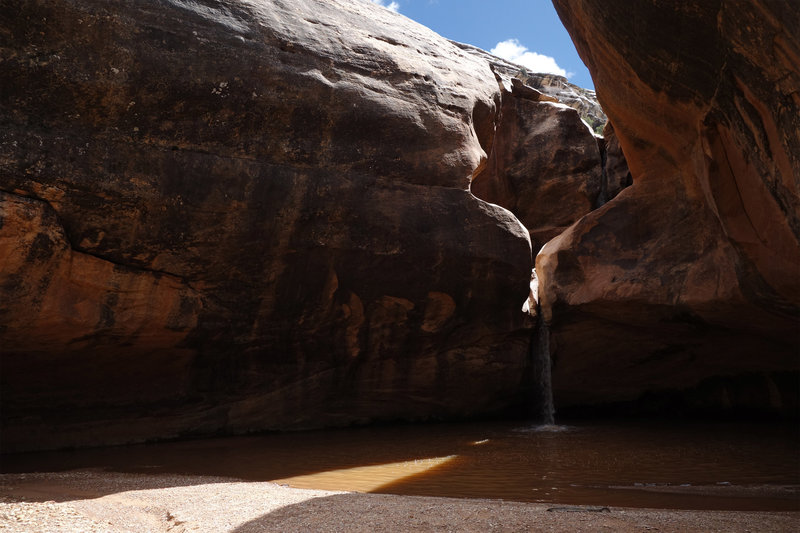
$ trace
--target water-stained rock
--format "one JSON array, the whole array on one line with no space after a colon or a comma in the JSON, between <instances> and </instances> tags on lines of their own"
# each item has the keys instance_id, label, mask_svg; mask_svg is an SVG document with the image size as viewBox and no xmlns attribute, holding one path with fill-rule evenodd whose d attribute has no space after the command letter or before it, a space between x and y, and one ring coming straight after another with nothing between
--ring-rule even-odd
<instances>
[{"instance_id":1,"label":"water-stained rock","mask_svg":"<svg viewBox=\"0 0 800 533\"><path fill-rule=\"evenodd\" d=\"M734 1L665 3L653 1L557 0L555 4L593 76L599 99L612 124L630 168L634 184L599 210L592 212L547 245L537 259L543 314L552 322L555 350L554 382L557 406L620 402L661 394L687 403L689 409L752 408L789 413L796 411L800 302L800 76L800 9L795 2ZM748 382L755 394L736 394L733 383ZM711 379L715 393L703 393Z\"/></svg>"},{"instance_id":2,"label":"water-stained rock","mask_svg":"<svg viewBox=\"0 0 800 533\"><path fill-rule=\"evenodd\" d=\"M3 450L120 442L181 435L344 424L379 419L453 417L506 409L522 400L531 323L519 310L528 293L531 255L528 233L513 215L470 194L469 183L488 157L483 147L493 135L502 93L488 63L400 16L367 2L235 0L105 2L104 1L0 1L0 50L4 70L0 99L0 241L2 426Z\"/></svg>"}]
</instances>

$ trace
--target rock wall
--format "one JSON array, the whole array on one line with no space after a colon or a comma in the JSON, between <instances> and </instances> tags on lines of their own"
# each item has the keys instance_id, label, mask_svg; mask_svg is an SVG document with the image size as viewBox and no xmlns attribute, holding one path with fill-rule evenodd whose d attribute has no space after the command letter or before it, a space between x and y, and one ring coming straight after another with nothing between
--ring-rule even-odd
<instances>
[{"instance_id":1,"label":"rock wall","mask_svg":"<svg viewBox=\"0 0 800 533\"><path fill-rule=\"evenodd\" d=\"M571 406L670 398L690 410L746 409L797 414L798 402L800 287L800 72L800 8L795 2L742 1L630 2L622 0L554 0L557 10L594 78L598 96L626 156L634 182L613 201L586 216L546 246L536 261L544 313L552 325L555 349L554 384L557 405L564 410Z\"/></svg>"},{"instance_id":2,"label":"rock wall","mask_svg":"<svg viewBox=\"0 0 800 533\"><path fill-rule=\"evenodd\" d=\"M548 95L554 96L562 103L577 110L582 118L589 124L593 131L600 132L607 121L607 117L598 102L594 91L580 87L568 82L566 78L552 74L530 73L522 77L526 84Z\"/></svg>"},{"instance_id":3,"label":"rock wall","mask_svg":"<svg viewBox=\"0 0 800 533\"><path fill-rule=\"evenodd\" d=\"M598 141L587 125L583 123L577 111L563 104L544 100L530 88L518 82L511 91L504 94L501 110L501 117L485 169L473 179L472 191L478 197L509 209L529 229L533 251L537 252L549 240L596 207L602 188L602 159Z\"/></svg>"},{"instance_id":4,"label":"rock wall","mask_svg":"<svg viewBox=\"0 0 800 533\"><path fill-rule=\"evenodd\" d=\"M593 130L607 123L607 118L596 98L595 91L577 86L569 82L564 77L553 74L528 72L524 67L495 56L472 45L450 41L456 46L467 52L488 62L495 74L510 91L512 79L516 78L524 84L542 94L545 100L551 97L549 101L556 101L576 109L583 120L587 122Z\"/></svg>"},{"instance_id":5,"label":"rock wall","mask_svg":"<svg viewBox=\"0 0 800 533\"><path fill-rule=\"evenodd\" d=\"M532 259L528 232L511 213L470 194L470 181L485 163L503 95L489 64L411 21L367 2L299 0L290 4L265 0L72 1L0 0L0 48L4 84L0 96L0 377L3 451L121 442L186 435L347 424L377 420L460 417L509 409L526 401L531 322L520 310L527 296Z\"/></svg>"},{"instance_id":6,"label":"rock wall","mask_svg":"<svg viewBox=\"0 0 800 533\"><path fill-rule=\"evenodd\" d=\"M593 93L568 83L562 77L542 74L525 74L520 67L468 45L456 43L461 48L489 63L501 87L501 104L492 135L485 135L492 141L483 145L489 154L486 163L475 173L470 189L477 197L509 209L529 230L534 254L545 244L583 216L612 199L632 182L623 152ZM594 134L590 123L606 123L602 138Z\"/></svg>"},{"instance_id":7,"label":"rock wall","mask_svg":"<svg viewBox=\"0 0 800 533\"><path fill-rule=\"evenodd\" d=\"M336 0L225 0L134 2L0 0L0 51L4 72L0 103L0 435L4 451L125 442L189 435L342 425L378 420L456 418L518 409L536 395L530 349L533 321L520 310L529 292L532 248L547 243L537 259L542 316L551 324L556 404L560 412L614 404L645 409L797 411L800 297L800 130L798 9L787 3L690 2L676 5L590 0L555 2L592 74L611 124L598 139L580 118L602 117L590 94L550 77L519 76L519 68L467 45L449 42L407 19L367 2Z\"/></svg>"},{"instance_id":8,"label":"rock wall","mask_svg":"<svg viewBox=\"0 0 800 533\"><path fill-rule=\"evenodd\" d=\"M598 142L602 159L601 189L597 204L603 205L618 195L624 189L634 182L624 154L611 122L606 122L602 132L602 137L598 138Z\"/></svg>"}]
</instances>

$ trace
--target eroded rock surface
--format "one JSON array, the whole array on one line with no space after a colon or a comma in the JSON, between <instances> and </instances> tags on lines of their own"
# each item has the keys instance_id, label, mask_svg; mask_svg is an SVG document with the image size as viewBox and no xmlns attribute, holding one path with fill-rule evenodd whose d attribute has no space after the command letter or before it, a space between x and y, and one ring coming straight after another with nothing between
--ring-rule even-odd
<instances>
[{"instance_id":1,"label":"eroded rock surface","mask_svg":"<svg viewBox=\"0 0 800 533\"><path fill-rule=\"evenodd\" d=\"M492 138L502 94L490 65L418 25L370 3L339 0L283 2L263 0L132 2L0 1L3 88L0 99L0 251L3 450L121 442L178 435L346 424L378 419L450 417L497 411L519 403L524 395L531 323L519 310L529 291L531 252L527 230L507 210L475 198L467 188L487 157L483 146Z\"/></svg>"},{"instance_id":2,"label":"eroded rock surface","mask_svg":"<svg viewBox=\"0 0 800 533\"><path fill-rule=\"evenodd\" d=\"M577 110L583 119L589 124L593 131L600 132L607 121L607 117L598 102L594 91L580 87L568 82L566 78L553 74L530 73L523 76L525 83L548 95L554 96L562 103Z\"/></svg>"},{"instance_id":3,"label":"eroded rock surface","mask_svg":"<svg viewBox=\"0 0 800 533\"><path fill-rule=\"evenodd\" d=\"M532 247L535 253L548 241L596 207L601 192L602 160L597 140L574 109L559 103L534 100L521 88L503 97L500 121L485 170L473 180L472 191L476 196L510 209L530 231Z\"/></svg>"},{"instance_id":4,"label":"eroded rock surface","mask_svg":"<svg viewBox=\"0 0 800 533\"><path fill-rule=\"evenodd\" d=\"M587 122L593 130L599 128L606 123L607 118L596 98L595 91L577 86L569 82L564 77L554 74L529 72L522 66L494 56L483 50L468 44L453 42L458 47L488 62L495 73L510 91L512 79L517 79L529 87L544 95L546 100L559 102L577 110L583 120Z\"/></svg>"},{"instance_id":5,"label":"eroded rock surface","mask_svg":"<svg viewBox=\"0 0 800 533\"><path fill-rule=\"evenodd\" d=\"M606 144L603 138L593 135L590 123L604 124L606 119L592 92L570 84L563 77L528 73L523 68L470 45L454 43L463 50L489 63L501 89L501 105L490 134L481 135L488 159L475 175L471 187L472 192L480 198L509 209L529 229L534 253L546 242L593 209L612 198L624 187L608 186L604 169ZM611 163L624 166L624 156L616 143L612 148Z\"/></svg>"},{"instance_id":6,"label":"eroded rock surface","mask_svg":"<svg viewBox=\"0 0 800 533\"><path fill-rule=\"evenodd\" d=\"M547 245L536 261L544 314L552 321L555 350L554 383L557 406L635 401L649 396L677 398L693 411L734 408L796 413L798 393L800 290L800 42L800 6L793 2L738 1L632 2L621 0L555 0L555 4L595 80L598 98L609 118L629 164L634 183L613 201L588 215Z\"/></svg>"},{"instance_id":7,"label":"eroded rock surface","mask_svg":"<svg viewBox=\"0 0 800 533\"><path fill-rule=\"evenodd\" d=\"M597 204L602 205L615 197L624 189L632 184L633 180L625 157L611 122L606 122L602 132L602 137L597 138L601 153L602 163L601 190Z\"/></svg>"}]
</instances>

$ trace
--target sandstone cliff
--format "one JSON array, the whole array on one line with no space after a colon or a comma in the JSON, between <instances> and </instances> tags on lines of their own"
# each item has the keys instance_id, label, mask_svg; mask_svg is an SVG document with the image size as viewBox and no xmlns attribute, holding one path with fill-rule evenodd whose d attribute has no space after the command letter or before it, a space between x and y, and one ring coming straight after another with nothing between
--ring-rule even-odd
<instances>
[{"instance_id":1,"label":"sandstone cliff","mask_svg":"<svg viewBox=\"0 0 800 533\"><path fill-rule=\"evenodd\" d=\"M338 0L226 0L129 2L0 0L0 259L0 391L3 450L122 442L185 435L338 425L380 420L462 417L516 409L535 396L530 346L533 323L520 309L528 293L532 252L548 241L537 260L542 311L552 330L556 403L560 410L619 404L670 409L683 403L691 412L731 408L790 413L796 410L800 303L800 130L798 9L787 3L691 2L673 5L592 0L555 2L592 73L610 122L600 140L580 118L604 117L589 94L554 78L520 75L519 68L467 45L450 42L413 22L366 2Z\"/></svg>"},{"instance_id":2,"label":"sandstone cliff","mask_svg":"<svg viewBox=\"0 0 800 533\"><path fill-rule=\"evenodd\" d=\"M529 230L534 254L549 240L580 218L618 194L628 183L619 181L619 175L627 171L624 157L609 125L608 141L592 134L592 124L604 124L606 118L599 104L593 98L593 92L570 84L562 77L544 74L526 73L523 68L470 45L455 43L459 48L489 63L501 89L501 101L492 135L484 135L491 140L485 146L489 158L473 178L471 190L477 197L509 209Z\"/></svg>"},{"instance_id":3,"label":"sandstone cliff","mask_svg":"<svg viewBox=\"0 0 800 533\"><path fill-rule=\"evenodd\" d=\"M520 309L528 294L532 260L528 230L507 210L474 197L469 187L491 159L495 172L506 164L508 134L542 119L548 128L577 127L598 162L597 144L574 110L549 102L537 107L511 96L511 79L499 80L489 60L457 46L401 16L366 2L302 0L288 4L271 0L136 1L132 2L0 0L0 50L3 72L0 112L0 381L3 450L110 443L196 434L337 425L379 420L460 417L519 407L531 393L529 347L532 322ZM564 226L589 210L600 184L595 174L585 178L593 190L574 193L581 212L555 218ZM583 187L573 177L560 190Z\"/></svg>"},{"instance_id":4,"label":"sandstone cliff","mask_svg":"<svg viewBox=\"0 0 800 533\"><path fill-rule=\"evenodd\" d=\"M3 76L0 140L2 336L3 437L5 449L116 442L185 434L344 424L375 419L446 417L496 411L521 402L530 326L520 308L528 293L531 253L527 231L508 211L475 198L468 190L471 178L486 157L481 135L490 130L500 101L498 84L489 66L414 22L363 1L140 1L119 3L84 1L1 1Z\"/></svg>"},{"instance_id":5,"label":"sandstone cliff","mask_svg":"<svg viewBox=\"0 0 800 533\"><path fill-rule=\"evenodd\" d=\"M623 0L555 0L555 5L594 78L598 97L612 124L629 164L634 183L612 202L586 216L546 246L537 261L544 312L554 329L556 403L562 406L635 401L684 403L690 411L732 408L796 413L800 338L800 118L800 7L794 2L739 1L631 2Z\"/></svg>"},{"instance_id":6,"label":"sandstone cliff","mask_svg":"<svg viewBox=\"0 0 800 533\"><path fill-rule=\"evenodd\" d=\"M597 139L575 110L562 104L534 99L529 95L534 90L521 88L505 94L500 112L502 117L484 170L473 181L472 190L474 195L510 209L530 231L532 246L535 254L549 240L596 207L602 188L602 158Z\"/></svg>"}]
</instances>

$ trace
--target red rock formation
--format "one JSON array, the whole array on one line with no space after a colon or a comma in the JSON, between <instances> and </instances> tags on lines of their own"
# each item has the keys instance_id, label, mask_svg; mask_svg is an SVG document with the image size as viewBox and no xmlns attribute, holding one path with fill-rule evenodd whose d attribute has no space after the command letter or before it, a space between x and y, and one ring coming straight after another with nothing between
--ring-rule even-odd
<instances>
[{"instance_id":1,"label":"red rock formation","mask_svg":"<svg viewBox=\"0 0 800 533\"><path fill-rule=\"evenodd\" d=\"M601 191L601 156L597 140L574 109L561 104L533 99L524 92L523 86L504 96L499 123L486 167L473 181L472 192L480 198L502 206L512 211L529 230L534 251L594 208Z\"/></svg>"},{"instance_id":2,"label":"red rock formation","mask_svg":"<svg viewBox=\"0 0 800 533\"><path fill-rule=\"evenodd\" d=\"M615 200L586 216L546 246L537 261L544 312L553 325L556 354L554 382L557 406L632 401L644 395L696 388L682 399L694 408L748 407L791 412L797 408L797 378L783 378L800 367L798 328L800 312L800 58L800 6L793 2L738 1L630 2L623 0L554 0L556 7L594 78L598 96L625 153L635 183Z\"/></svg>"},{"instance_id":3,"label":"red rock formation","mask_svg":"<svg viewBox=\"0 0 800 533\"><path fill-rule=\"evenodd\" d=\"M522 68L469 45L454 43L461 48L489 63L501 87L501 107L493 129L481 135L488 159L472 180L471 191L480 198L509 209L529 230L534 251L593 209L611 199L629 184L624 156L613 135L613 129L608 125L608 140L594 136L588 123L604 123L606 118L599 105L593 98L594 92L569 84L563 77L544 74L527 74Z\"/></svg>"},{"instance_id":4,"label":"red rock formation","mask_svg":"<svg viewBox=\"0 0 800 533\"><path fill-rule=\"evenodd\" d=\"M523 77L526 84L538 90L547 95L556 97L559 102L574 108L593 130L604 125L608 119L597 101L595 91L588 89L582 88L568 82L566 78L553 74L531 73Z\"/></svg>"},{"instance_id":5,"label":"red rock formation","mask_svg":"<svg viewBox=\"0 0 800 533\"><path fill-rule=\"evenodd\" d=\"M602 205L615 197L625 188L632 184L632 176L611 122L607 122L604 126L601 137L598 141L603 161L603 168L600 197L598 203Z\"/></svg>"},{"instance_id":6,"label":"red rock formation","mask_svg":"<svg viewBox=\"0 0 800 533\"><path fill-rule=\"evenodd\" d=\"M0 329L3 450L119 442L187 434L344 424L377 419L449 417L501 410L522 400L531 324L519 310L528 293L531 254L527 231L508 211L473 197L467 187L486 156L482 147L492 135L501 94L489 64L406 19L369 3L338 0L286 4L268 1L132 2L26 0L0 3L0 53L3 59L3 89L0 93Z\"/></svg>"}]
</instances>

